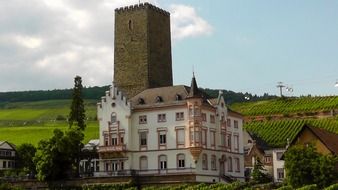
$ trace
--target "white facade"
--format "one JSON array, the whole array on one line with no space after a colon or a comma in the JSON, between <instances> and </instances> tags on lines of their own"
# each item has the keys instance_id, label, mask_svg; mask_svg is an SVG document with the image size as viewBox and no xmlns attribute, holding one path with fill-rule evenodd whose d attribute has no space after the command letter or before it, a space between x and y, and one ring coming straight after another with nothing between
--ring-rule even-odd
<instances>
[{"instance_id":1,"label":"white facade","mask_svg":"<svg viewBox=\"0 0 338 190\"><path fill-rule=\"evenodd\" d=\"M139 175L161 175L192 174L196 175L196 181L203 182L224 182L228 179L244 180L243 136L242 131L243 121L241 115L228 109L225 105L223 97L209 100L198 96L189 96L189 87L183 86L172 86L145 90L128 101L117 88L112 86L98 105L98 117L100 128L100 144L99 148L100 160L100 165L94 176L101 176L131 175L133 172Z\"/></svg>"},{"instance_id":2,"label":"white facade","mask_svg":"<svg viewBox=\"0 0 338 190\"><path fill-rule=\"evenodd\" d=\"M11 144L5 141L0 141L0 170L6 170L15 168L16 162L15 164L16 153L14 145Z\"/></svg>"},{"instance_id":3,"label":"white facade","mask_svg":"<svg viewBox=\"0 0 338 190\"><path fill-rule=\"evenodd\" d=\"M285 177L284 160L281 160L283 153L287 150L283 148L280 149L273 149L272 152L273 170L273 181L276 182L283 182L283 181Z\"/></svg>"}]
</instances>

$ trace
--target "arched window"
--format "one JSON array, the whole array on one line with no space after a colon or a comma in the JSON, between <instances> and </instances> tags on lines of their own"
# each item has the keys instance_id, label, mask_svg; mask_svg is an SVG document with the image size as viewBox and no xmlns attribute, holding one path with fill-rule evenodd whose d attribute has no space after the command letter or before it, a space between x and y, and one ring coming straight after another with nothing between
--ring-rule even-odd
<instances>
[{"instance_id":1,"label":"arched window","mask_svg":"<svg viewBox=\"0 0 338 190\"><path fill-rule=\"evenodd\" d=\"M202 157L202 168L203 170L207 170L208 169L208 165L207 154L203 154Z\"/></svg>"},{"instance_id":2,"label":"arched window","mask_svg":"<svg viewBox=\"0 0 338 190\"><path fill-rule=\"evenodd\" d=\"M217 156L213 155L211 157L211 168L212 170L216 170L216 157Z\"/></svg>"},{"instance_id":3,"label":"arched window","mask_svg":"<svg viewBox=\"0 0 338 190\"><path fill-rule=\"evenodd\" d=\"M129 20L128 25L129 30L133 30L133 25L132 20Z\"/></svg>"},{"instance_id":4,"label":"arched window","mask_svg":"<svg viewBox=\"0 0 338 190\"><path fill-rule=\"evenodd\" d=\"M228 162L228 172L232 172L233 171L232 167L233 169L232 164L232 157L228 157L227 164Z\"/></svg>"},{"instance_id":5,"label":"arched window","mask_svg":"<svg viewBox=\"0 0 338 190\"><path fill-rule=\"evenodd\" d=\"M159 169L162 170L166 170L167 168L167 156L165 155L160 155L159 158Z\"/></svg>"},{"instance_id":6,"label":"arched window","mask_svg":"<svg viewBox=\"0 0 338 190\"><path fill-rule=\"evenodd\" d=\"M185 168L185 155L182 153L178 154L177 155L177 168Z\"/></svg>"},{"instance_id":7,"label":"arched window","mask_svg":"<svg viewBox=\"0 0 338 190\"><path fill-rule=\"evenodd\" d=\"M116 117L116 113L114 111L111 115L111 123L116 123L117 119Z\"/></svg>"},{"instance_id":8,"label":"arched window","mask_svg":"<svg viewBox=\"0 0 338 190\"><path fill-rule=\"evenodd\" d=\"M148 163L147 156L141 156L140 159L140 170L147 170L148 168Z\"/></svg>"}]
</instances>

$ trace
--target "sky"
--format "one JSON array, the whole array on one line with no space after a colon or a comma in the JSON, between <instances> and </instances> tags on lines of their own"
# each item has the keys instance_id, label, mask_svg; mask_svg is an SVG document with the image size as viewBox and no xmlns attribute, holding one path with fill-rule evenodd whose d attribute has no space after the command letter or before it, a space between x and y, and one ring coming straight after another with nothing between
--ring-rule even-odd
<instances>
[{"instance_id":1,"label":"sky","mask_svg":"<svg viewBox=\"0 0 338 190\"><path fill-rule=\"evenodd\" d=\"M289 92L284 88L284 94L288 96L311 95L338 95L338 87L334 87L338 79L338 1L287 0L283 1L257 0L253 1L229 0L152 0L146 1L140 0L140 2L149 2L171 13L171 25L173 72L174 84L190 85L193 70L199 86L205 88L232 90L238 92L247 92L259 95L264 93L278 94L277 81L294 90ZM84 86L97 86L110 85L113 77L114 50L114 8L140 3L139 0L0 0L0 92L31 90L46 90L72 88L75 75L82 76Z\"/></svg>"}]
</instances>

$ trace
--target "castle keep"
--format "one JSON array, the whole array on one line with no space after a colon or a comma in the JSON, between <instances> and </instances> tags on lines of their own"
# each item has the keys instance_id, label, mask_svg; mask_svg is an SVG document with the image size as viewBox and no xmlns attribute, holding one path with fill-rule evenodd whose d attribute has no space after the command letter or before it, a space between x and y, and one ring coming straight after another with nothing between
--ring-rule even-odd
<instances>
[{"instance_id":1,"label":"castle keep","mask_svg":"<svg viewBox=\"0 0 338 190\"><path fill-rule=\"evenodd\" d=\"M211 99L199 89L194 75L190 86L172 84L171 42L170 37L170 16L168 12L149 4L145 3L115 10L115 46L114 83L97 105L97 114L100 127L99 132L100 136L98 149L99 159L91 160L89 164L84 160L83 166L89 165L93 166L91 171L93 176L100 177L138 177L141 183L204 182L210 183L221 182L228 182L234 180L244 180L244 172L243 139L242 131L243 119L241 115L231 110L226 106L222 95L215 99Z\"/></svg>"},{"instance_id":2,"label":"castle keep","mask_svg":"<svg viewBox=\"0 0 338 190\"><path fill-rule=\"evenodd\" d=\"M114 73L114 79L115 85L121 89L126 96L130 98L146 89L159 87L170 86L173 84L172 79L171 36L170 38L170 13L152 5L147 3L121 8L115 10L115 28Z\"/></svg>"}]
</instances>

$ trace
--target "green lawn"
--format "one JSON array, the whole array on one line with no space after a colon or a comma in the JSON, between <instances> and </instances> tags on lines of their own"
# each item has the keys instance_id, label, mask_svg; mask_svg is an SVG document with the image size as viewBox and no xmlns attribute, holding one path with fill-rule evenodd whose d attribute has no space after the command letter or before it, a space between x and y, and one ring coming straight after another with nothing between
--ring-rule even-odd
<instances>
[{"instance_id":1,"label":"green lawn","mask_svg":"<svg viewBox=\"0 0 338 190\"><path fill-rule=\"evenodd\" d=\"M21 126L11 127L0 127L0 141L5 140L12 143L16 145L19 145L23 143L32 143L33 145L37 145L40 140L45 139L46 139L52 136L53 132L54 129L58 128L64 130L68 129L68 124L65 122L56 122L52 123L46 123L42 125ZM98 139L99 137L99 129L98 122L89 122L85 131L85 136L84 143L86 143L91 139Z\"/></svg>"}]
</instances>

